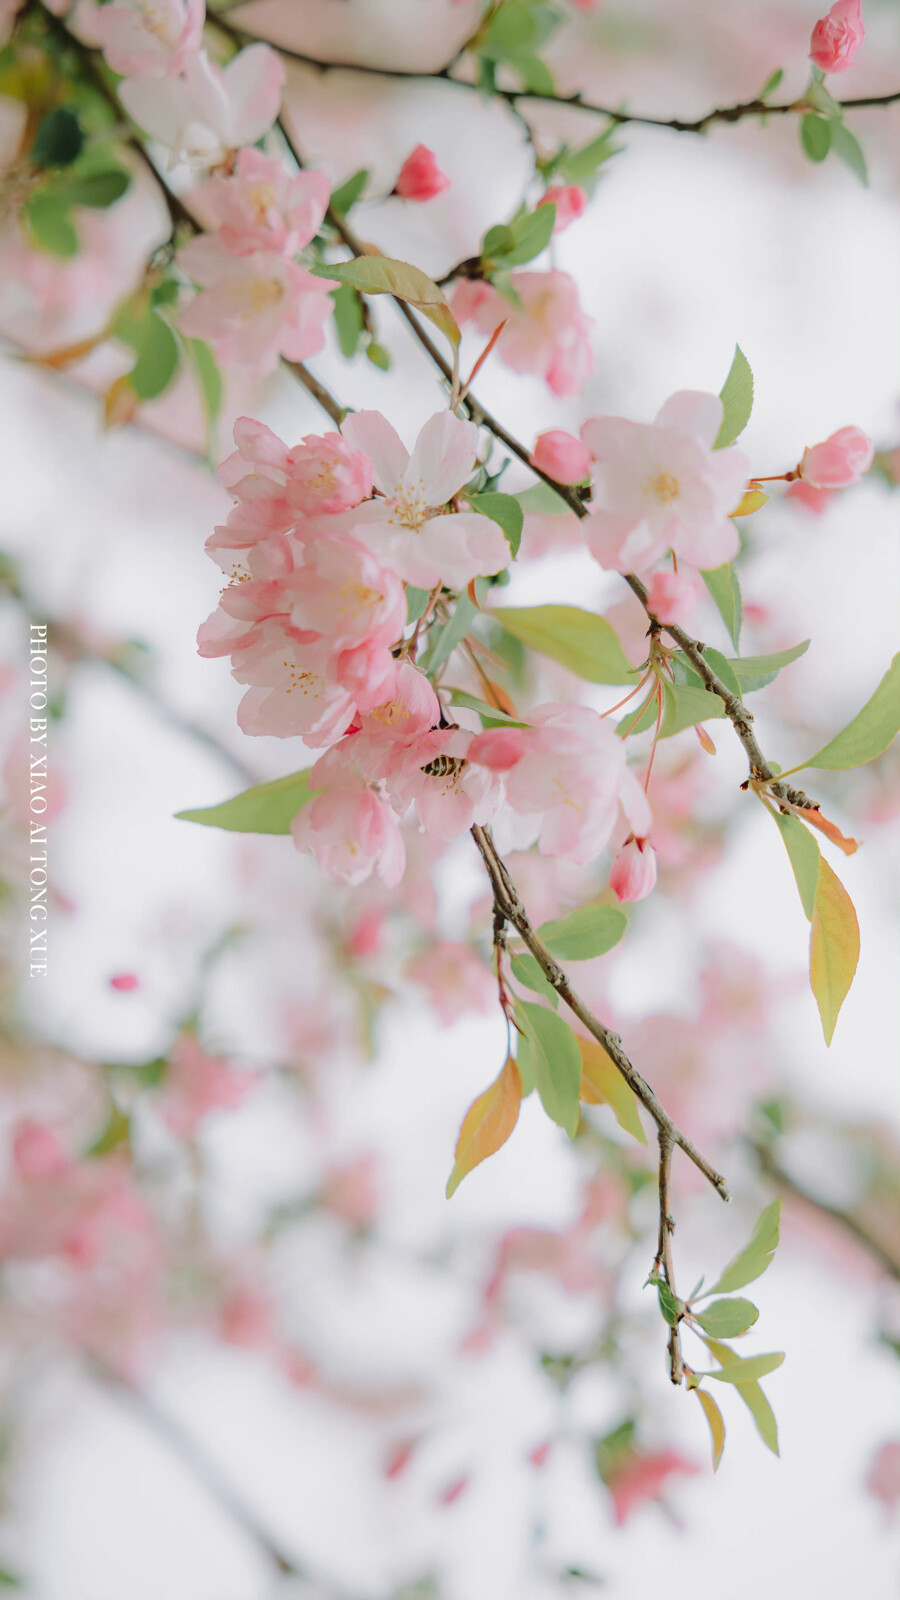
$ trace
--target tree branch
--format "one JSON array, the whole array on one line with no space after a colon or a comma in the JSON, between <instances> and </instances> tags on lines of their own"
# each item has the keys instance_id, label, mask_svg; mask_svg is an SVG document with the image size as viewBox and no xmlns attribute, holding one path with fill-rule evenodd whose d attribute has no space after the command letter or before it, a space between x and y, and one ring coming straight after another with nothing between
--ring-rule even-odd
<instances>
[{"instance_id":1,"label":"tree branch","mask_svg":"<svg viewBox=\"0 0 900 1600\"><path fill-rule=\"evenodd\" d=\"M669 1131L659 1126L658 1131L659 1156L658 1179L659 1209L659 1235L655 1267L662 1270L667 1285L673 1296L677 1299L672 1262L671 1237L676 1225L670 1209L670 1182L673 1141ZM670 1328L668 1344L671 1382L675 1385L680 1385L684 1375L684 1368L679 1326L677 1320Z\"/></svg>"},{"instance_id":2,"label":"tree branch","mask_svg":"<svg viewBox=\"0 0 900 1600\"><path fill-rule=\"evenodd\" d=\"M763 1173L780 1189L829 1219L851 1236L894 1280L900 1282L900 1263L855 1215L815 1195L801 1185L781 1164L770 1147L761 1141L746 1137L744 1142L754 1155Z\"/></svg>"}]
</instances>

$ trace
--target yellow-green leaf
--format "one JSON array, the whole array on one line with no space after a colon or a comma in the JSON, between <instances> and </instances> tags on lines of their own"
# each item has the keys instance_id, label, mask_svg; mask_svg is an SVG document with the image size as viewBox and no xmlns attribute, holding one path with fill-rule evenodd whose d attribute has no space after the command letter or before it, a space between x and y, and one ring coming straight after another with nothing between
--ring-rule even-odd
<instances>
[{"instance_id":1,"label":"yellow-green leaf","mask_svg":"<svg viewBox=\"0 0 900 1600\"><path fill-rule=\"evenodd\" d=\"M351 261L308 269L316 275L336 282L349 284L364 294L389 294L421 310L446 336L455 347L459 345L461 334L443 291L423 272L411 264L378 255L363 255Z\"/></svg>"},{"instance_id":2,"label":"yellow-green leaf","mask_svg":"<svg viewBox=\"0 0 900 1600\"><path fill-rule=\"evenodd\" d=\"M586 1104L609 1104L621 1129L646 1145L647 1137L639 1117L637 1102L631 1089L599 1041L578 1037L578 1043L582 1065L580 1094Z\"/></svg>"},{"instance_id":3,"label":"yellow-green leaf","mask_svg":"<svg viewBox=\"0 0 900 1600\"><path fill-rule=\"evenodd\" d=\"M712 1459L714 1472L718 1470L725 1444L725 1425L718 1406L710 1394L700 1388L695 1388L693 1391L700 1403L705 1414L710 1430L712 1442Z\"/></svg>"},{"instance_id":4,"label":"yellow-green leaf","mask_svg":"<svg viewBox=\"0 0 900 1600\"><path fill-rule=\"evenodd\" d=\"M517 1122L522 1094L522 1086L518 1066L510 1055L496 1080L471 1106L464 1119L455 1151L455 1164L446 1188L447 1199L451 1197L464 1177L478 1165L501 1148L511 1135Z\"/></svg>"},{"instance_id":5,"label":"yellow-green leaf","mask_svg":"<svg viewBox=\"0 0 900 1600\"><path fill-rule=\"evenodd\" d=\"M738 1395L750 1412L760 1437L766 1445L775 1455L779 1455L777 1423L770 1404L758 1382L752 1381L736 1385ZM711 1338L704 1337L704 1342L724 1367L732 1365L740 1359L729 1347Z\"/></svg>"},{"instance_id":6,"label":"yellow-green leaf","mask_svg":"<svg viewBox=\"0 0 900 1600\"><path fill-rule=\"evenodd\" d=\"M604 618L576 607L560 604L523 608L498 608L489 613L507 632L529 647L556 660L587 682L625 684L636 682L614 629Z\"/></svg>"},{"instance_id":7,"label":"yellow-green leaf","mask_svg":"<svg viewBox=\"0 0 900 1600\"><path fill-rule=\"evenodd\" d=\"M707 1372L700 1375L740 1387L747 1383L754 1382L776 1370L783 1364L785 1357L784 1352L772 1352L743 1359L738 1358L718 1372Z\"/></svg>"},{"instance_id":8,"label":"yellow-green leaf","mask_svg":"<svg viewBox=\"0 0 900 1600\"><path fill-rule=\"evenodd\" d=\"M563 918L546 922L539 927L538 934L558 960L587 960L606 953L616 945L623 936L627 923L626 915L615 906L589 905L580 908Z\"/></svg>"},{"instance_id":9,"label":"yellow-green leaf","mask_svg":"<svg viewBox=\"0 0 900 1600\"><path fill-rule=\"evenodd\" d=\"M209 808L184 811L176 814L177 818L232 831L258 833L288 834L293 819L310 797L308 770L303 770L251 788L230 800Z\"/></svg>"},{"instance_id":10,"label":"yellow-green leaf","mask_svg":"<svg viewBox=\"0 0 900 1600\"><path fill-rule=\"evenodd\" d=\"M838 878L824 858L820 856L815 903L813 914L810 954L810 984L818 1006L826 1044L830 1045L841 1006L850 988L858 962L860 947L859 927L852 901Z\"/></svg>"},{"instance_id":11,"label":"yellow-green leaf","mask_svg":"<svg viewBox=\"0 0 900 1600\"><path fill-rule=\"evenodd\" d=\"M731 445L744 429L751 414L753 402L753 377L749 364L740 347L736 345L732 365L720 394L723 406L723 418L714 445L715 450Z\"/></svg>"},{"instance_id":12,"label":"yellow-green leaf","mask_svg":"<svg viewBox=\"0 0 900 1600\"><path fill-rule=\"evenodd\" d=\"M818 870L821 853L814 838L797 818L776 811L771 813L782 835L797 885L805 915L811 922L813 915L818 883Z\"/></svg>"},{"instance_id":13,"label":"yellow-green leaf","mask_svg":"<svg viewBox=\"0 0 900 1600\"><path fill-rule=\"evenodd\" d=\"M701 1313L694 1313L696 1321L703 1330L713 1336L724 1338L735 1337L747 1331L758 1319L758 1309L748 1300L739 1297L716 1300Z\"/></svg>"},{"instance_id":14,"label":"yellow-green leaf","mask_svg":"<svg viewBox=\"0 0 900 1600\"><path fill-rule=\"evenodd\" d=\"M820 751L800 765L829 770L843 770L865 764L874 759L886 749L900 730L900 653L894 657L888 670L870 699L853 720Z\"/></svg>"},{"instance_id":15,"label":"yellow-green leaf","mask_svg":"<svg viewBox=\"0 0 900 1600\"><path fill-rule=\"evenodd\" d=\"M776 1199L765 1208L758 1218L748 1245L726 1266L716 1283L704 1292L703 1298L719 1293L728 1293L757 1279L768 1267L779 1242L780 1199Z\"/></svg>"},{"instance_id":16,"label":"yellow-green leaf","mask_svg":"<svg viewBox=\"0 0 900 1600\"><path fill-rule=\"evenodd\" d=\"M581 1057L576 1037L567 1023L554 1012L541 1005L521 1001L516 1003L516 1019L530 1046L530 1064L534 1074L535 1085L547 1115L573 1138L577 1130L580 1114Z\"/></svg>"}]
</instances>

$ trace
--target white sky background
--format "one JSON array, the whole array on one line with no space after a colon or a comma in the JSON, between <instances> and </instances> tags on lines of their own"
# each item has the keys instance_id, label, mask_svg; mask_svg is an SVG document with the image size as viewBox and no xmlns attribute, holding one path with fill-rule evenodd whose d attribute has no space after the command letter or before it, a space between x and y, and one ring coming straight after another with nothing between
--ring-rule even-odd
<instances>
[{"instance_id":1,"label":"white sky background","mask_svg":"<svg viewBox=\"0 0 900 1600\"><path fill-rule=\"evenodd\" d=\"M563 1448L539 1480L520 1461L553 1420L546 1391L512 1340L484 1362L453 1363L443 1399L448 1411L421 1482L382 1485L370 1430L288 1387L252 1357L188 1344L169 1355L153 1386L301 1558L336 1573L361 1600L434 1561L449 1600L552 1600L527 1552L533 1500L543 1486L549 1554L603 1574L607 1600L759 1600L891 1600L900 1547L860 1488L873 1448L896 1429L896 1363L873 1343L880 1293L859 1277L842 1280L801 1244L785 1244L760 1288L762 1347L788 1350L786 1367L767 1382L782 1432L782 1461L765 1452L737 1404L724 1406L730 1436L720 1474L687 1480L674 1494L685 1526L677 1530L653 1507L615 1533L606 1498ZM576 276L595 327L596 380L580 400L556 402L543 385L489 365L479 395L523 439L605 409L648 419L676 387L719 388L738 339L756 373L756 410L743 442L760 473L785 469L807 444L852 421L889 446L898 439L896 266L899 224L889 173L876 163L869 193L832 160L819 170L771 154L797 136L786 126L722 131L703 141L632 128L586 219L556 243L557 262ZM167 730L129 689L86 672L55 750L68 775L70 806L55 827L56 871L79 910L54 924L52 983L34 1013L55 1037L107 1057L157 1048L186 995L185 957L234 914L234 841L169 820L176 808L215 802L240 786L218 761ZM77 610L103 627L147 640L160 652L162 688L189 715L203 717L264 777L296 764L277 740L243 740L232 724L238 693L224 665L195 658L195 629L215 601L218 577L201 546L225 499L203 472L135 431L102 437L94 403L39 374L6 362L0 389L4 467L3 542L25 559L34 589L52 613ZM496 1221L566 1221L574 1182L551 1127L530 1103L504 1157L466 1181L448 1223L441 1192L461 1110L495 1071L496 1020L438 1029L424 1009L387 1023L382 1056L341 1130L349 1150L371 1136L393 1156L384 1228L398 1259L334 1282L310 1249L297 1263L297 1287L324 1336L382 1374L424 1371L466 1326L467 1292L437 1279L424 1297L400 1253ZM38 1600L259 1600L282 1593L256 1551L138 1421L66 1368L35 1388L28 1467L17 1494L17 1537ZM845 497L823 521L764 513L747 590L782 596L789 642L812 634L809 654L790 670L794 710L837 725L865 700L897 646L897 500L873 485ZM340 134L339 177L379 155L386 179L418 138L433 145L455 188L433 206L446 249L427 256L430 212L359 213L360 232L435 271L477 247L478 234L515 204L528 168L516 125L473 101L461 133L455 92L354 81L355 118L324 124L325 79L309 92L325 151ZM842 869L864 929L861 969L827 1054L808 993L788 1012L794 1079L830 1107L891 1116L896 1102L896 873L864 850ZM781 853L761 821L748 823L701 897L706 927L753 947L776 973L803 969L807 933ZM222 1177L221 1226L235 1232L302 1158L274 1091L233 1127L210 1135L210 1160ZM311 364L342 398L384 408L407 434L442 401L425 365L381 305L377 313L396 363L389 378L329 352ZM675 913L663 913L661 932L641 928L621 971L619 1004L646 1009L651 964L654 1005L678 1007L695 979ZM660 1351L651 1350L661 1433L706 1467L707 1437L696 1407L666 1384ZM612 600L616 586L590 566L523 574L518 599ZM249 407L292 440L323 425L304 395L276 379ZM731 1254L742 1215L717 1214L701 1195L686 1217L683 1250ZM586 1381L570 1400L604 1432L622 1410L610 1377ZM435 1510L433 1491L476 1458L479 1478L454 1508ZM266 1038L258 993L234 1002L233 1027L249 1039ZM303 882L288 840L270 840L272 878ZM730 785L742 769L723 732L710 781ZM126 1005L105 986L111 971L133 969L146 980ZM456 220L471 196L477 208L462 237Z\"/></svg>"}]
</instances>

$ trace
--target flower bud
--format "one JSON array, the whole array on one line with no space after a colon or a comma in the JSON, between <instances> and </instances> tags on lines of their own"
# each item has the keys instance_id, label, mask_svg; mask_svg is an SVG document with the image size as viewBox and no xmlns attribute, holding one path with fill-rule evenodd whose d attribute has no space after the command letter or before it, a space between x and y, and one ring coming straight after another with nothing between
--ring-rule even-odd
<instances>
[{"instance_id":1,"label":"flower bud","mask_svg":"<svg viewBox=\"0 0 900 1600\"><path fill-rule=\"evenodd\" d=\"M618 851L610 873L610 885L619 901L639 901L651 893L657 881L657 859L655 851L646 838L641 839L631 835Z\"/></svg>"},{"instance_id":2,"label":"flower bud","mask_svg":"<svg viewBox=\"0 0 900 1600\"><path fill-rule=\"evenodd\" d=\"M799 466L799 475L804 482L820 489L838 489L856 484L871 465L874 455L874 446L868 436L858 427L851 426L838 430L823 442L805 450Z\"/></svg>"},{"instance_id":3,"label":"flower bud","mask_svg":"<svg viewBox=\"0 0 900 1600\"><path fill-rule=\"evenodd\" d=\"M450 187L450 179L442 172L432 151L420 143L406 159L396 180L393 193L405 199L419 202L429 200Z\"/></svg>"},{"instance_id":4,"label":"flower bud","mask_svg":"<svg viewBox=\"0 0 900 1600\"><path fill-rule=\"evenodd\" d=\"M560 233L583 214L587 206L588 198L586 191L578 185L559 186L551 186L539 202L538 206L550 203L556 204L556 211L553 232Z\"/></svg>"},{"instance_id":5,"label":"flower bud","mask_svg":"<svg viewBox=\"0 0 900 1600\"><path fill-rule=\"evenodd\" d=\"M670 571L658 571L653 574L649 584L646 604L649 611L662 623L681 623L689 614L695 601L695 590L692 581L682 574Z\"/></svg>"},{"instance_id":6,"label":"flower bud","mask_svg":"<svg viewBox=\"0 0 900 1600\"><path fill-rule=\"evenodd\" d=\"M591 457L586 445L564 430L554 429L539 435L530 458L531 465L545 473L559 483L570 484L578 483L588 477L590 471Z\"/></svg>"},{"instance_id":7,"label":"flower bud","mask_svg":"<svg viewBox=\"0 0 900 1600\"><path fill-rule=\"evenodd\" d=\"M861 0L837 0L826 17L817 22L812 32L810 44L810 60L824 72L832 74L845 71L852 65L857 49L865 37L865 31L861 15Z\"/></svg>"}]
</instances>

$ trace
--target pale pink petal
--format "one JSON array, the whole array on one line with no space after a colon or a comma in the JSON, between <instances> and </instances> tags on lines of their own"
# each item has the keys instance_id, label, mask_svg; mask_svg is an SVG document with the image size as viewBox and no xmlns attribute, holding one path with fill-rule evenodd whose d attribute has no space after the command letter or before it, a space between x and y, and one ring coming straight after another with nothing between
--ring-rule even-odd
<instances>
[{"instance_id":1,"label":"pale pink petal","mask_svg":"<svg viewBox=\"0 0 900 1600\"><path fill-rule=\"evenodd\" d=\"M404 476L404 483L412 488L422 488L428 506L437 507L446 503L466 481L471 474L476 459L478 431L474 423L461 421L447 409L430 418L422 428Z\"/></svg>"},{"instance_id":2,"label":"pale pink petal","mask_svg":"<svg viewBox=\"0 0 900 1600\"><path fill-rule=\"evenodd\" d=\"M720 397L709 393L696 391L678 391L664 403L655 420L657 426L671 428L698 438L711 448L718 434L723 419L723 406Z\"/></svg>"},{"instance_id":3,"label":"pale pink petal","mask_svg":"<svg viewBox=\"0 0 900 1600\"><path fill-rule=\"evenodd\" d=\"M342 423L341 432L352 448L360 450L372 461L375 486L385 495L392 496L401 481L409 463L409 455L397 432L382 414L373 410L363 410L350 414Z\"/></svg>"}]
</instances>

